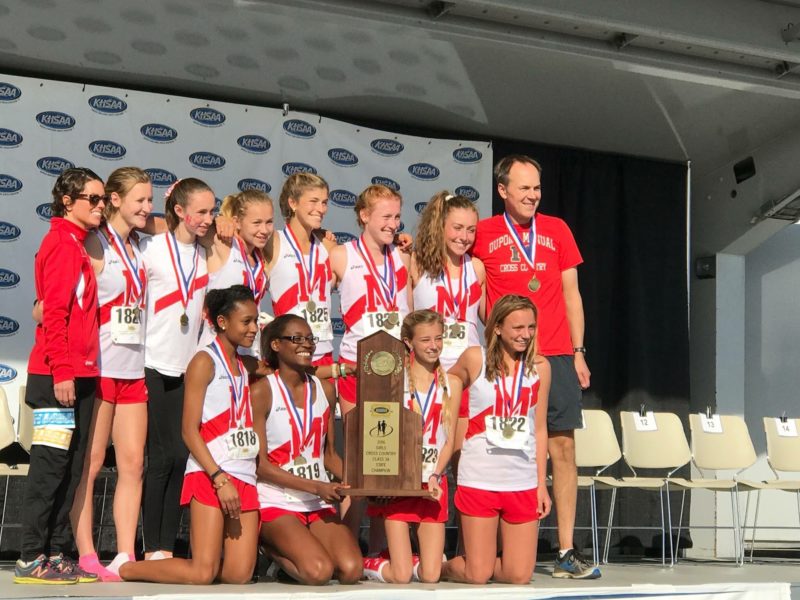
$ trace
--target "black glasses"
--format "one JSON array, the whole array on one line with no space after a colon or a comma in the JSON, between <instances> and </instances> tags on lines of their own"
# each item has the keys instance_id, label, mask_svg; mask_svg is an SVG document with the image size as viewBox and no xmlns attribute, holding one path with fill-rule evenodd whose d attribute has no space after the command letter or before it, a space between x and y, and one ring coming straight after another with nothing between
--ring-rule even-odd
<instances>
[{"instance_id":1,"label":"black glasses","mask_svg":"<svg viewBox=\"0 0 800 600\"><path fill-rule=\"evenodd\" d=\"M294 335L291 336L280 336L279 340L280 339L286 340L298 345L302 344L304 342L314 345L319 341L319 337L312 335L306 336Z\"/></svg>"},{"instance_id":2,"label":"black glasses","mask_svg":"<svg viewBox=\"0 0 800 600\"><path fill-rule=\"evenodd\" d=\"M88 201L92 207L97 206L102 200L106 205L110 200L110 195L102 195L92 194L90 195L81 193L72 196L73 199L83 199Z\"/></svg>"}]
</instances>

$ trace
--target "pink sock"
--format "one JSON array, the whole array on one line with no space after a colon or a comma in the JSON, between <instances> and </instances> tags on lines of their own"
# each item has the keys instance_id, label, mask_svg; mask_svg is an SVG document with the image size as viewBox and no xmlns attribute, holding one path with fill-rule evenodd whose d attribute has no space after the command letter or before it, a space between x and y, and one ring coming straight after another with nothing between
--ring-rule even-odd
<instances>
[{"instance_id":1,"label":"pink sock","mask_svg":"<svg viewBox=\"0 0 800 600\"><path fill-rule=\"evenodd\" d=\"M79 566L85 571L96 574L102 582L118 582L122 579L117 575L107 570L100 562L96 553L84 555L79 558Z\"/></svg>"}]
</instances>

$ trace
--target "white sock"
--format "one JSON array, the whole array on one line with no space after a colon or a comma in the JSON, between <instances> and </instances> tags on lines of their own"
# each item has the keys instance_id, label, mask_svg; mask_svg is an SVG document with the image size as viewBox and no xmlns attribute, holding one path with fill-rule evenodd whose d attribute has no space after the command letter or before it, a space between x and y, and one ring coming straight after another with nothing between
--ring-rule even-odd
<instances>
[{"instance_id":1,"label":"white sock","mask_svg":"<svg viewBox=\"0 0 800 600\"><path fill-rule=\"evenodd\" d=\"M558 557L559 559L563 559L570 550L572 550L572 548L567 548L565 549L560 549L558 553Z\"/></svg>"},{"instance_id":2,"label":"white sock","mask_svg":"<svg viewBox=\"0 0 800 600\"><path fill-rule=\"evenodd\" d=\"M135 558L130 555L126 553L118 553L108 566L105 568L109 571L119 576L119 570L122 565L128 562L134 562Z\"/></svg>"}]
</instances>

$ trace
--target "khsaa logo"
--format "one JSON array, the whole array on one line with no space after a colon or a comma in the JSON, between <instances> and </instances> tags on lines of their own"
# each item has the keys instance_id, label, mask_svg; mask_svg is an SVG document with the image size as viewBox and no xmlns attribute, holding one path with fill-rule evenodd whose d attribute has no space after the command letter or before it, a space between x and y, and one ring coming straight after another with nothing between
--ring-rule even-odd
<instances>
[{"instance_id":1,"label":"khsaa logo","mask_svg":"<svg viewBox=\"0 0 800 600\"><path fill-rule=\"evenodd\" d=\"M4 364L0 364L0 383L5 383L9 382L13 380L17 377L17 371L13 367Z\"/></svg>"},{"instance_id":2,"label":"khsaa logo","mask_svg":"<svg viewBox=\"0 0 800 600\"><path fill-rule=\"evenodd\" d=\"M90 108L97 113L109 115L117 115L123 113L127 108L127 103L123 100L111 95L97 95L90 98L88 101Z\"/></svg>"},{"instance_id":3,"label":"khsaa logo","mask_svg":"<svg viewBox=\"0 0 800 600\"><path fill-rule=\"evenodd\" d=\"M399 155L404 149L404 145L398 141L390 139L381 138L373 140L370 144L371 147L374 152L380 155L389 157Z\"/></svg>"},{"instance_id":4,"label":"khsaa logo","mask_svg":"<svg viewBox=\"0 0 800 600\"><path fill-rule=\"evenodd\" d=\"M340 337L344 335L345 331L345 326L344 322L342 318L332 318L331 320L333 333L335 336Z\"/></svg>"},{"instance_id":5,"label":"khsaa logo","mask_svg":"<svg viewBox=\"0 0 800 600\"><path fill-rule=\"evenodd\" d=\"M341 189L330 191L328 197L330 202L339 207L344 208L352 208L356 205L357 198L355 194L349 191Z\"/></svg>"},{"instance_id":6,"label":"khsaa logo","mask_svg":"<svg viewBox=\"0 0 800 600\"><path fill-rule=\"evenodd\" d=\"M474 187L465 185L459 187L454 190L455 194L462 196L473 202L475 202L479 199L480 195L478 191Z\"/></svg>"},{"instance_id":7,"label":"khsaa logo","mask_svg":"<svg viewBox=\"0 0 800 600\"><path fill-rule=\"evenodd\" d=\"M189 160L194 167L204 170L220 170L225 166L226 162L222 156L209 152L195 152L190 155Z\"/></svg>"},{"instance_id":8,"label":"khsaa logo","mask_svg":"<svg viewBox=\"0 0 800 600\"><path fill-rule=\"evenodd\" d=\"M237 139L237 143L244 151L256 154L263 154L268 152L271 147L271 145L268 139L262 136L256 135L243 135Z\"/></svg>"},{"instance_id":9,"label":"khsaa logo","mask_svg":"<svg viewBox=\"0 0 800 600\"><path fill-rule=\"evenodd\" d=\"M5 195L18 193L22 189L23 185L22 181L15 177L7 174L0 174L0 194Z\"/></svg>"},{"instance_id":10,"label":"khsaa logo","mask_svg":"<svg viewBox=\"0 0 800 600\"><path fill-rule=\"evenodd\" d=\"M21 229L17 226L13 224L8 222L0 221L0 242L5 241L11 241L17 239L21 233Z\"/></svg>"},{"instance_id":11,"label":"khsaa logo","mask_svg":"<svg viewBox=\"0 0 800 600\"><path fill-rule=\"evenodd\" d=\"M307 139L312 138L316 135L316 128L306 121L298 119L291 119L283 123L283 128L286 133L294 137L303 138Z\"/></svg>"},{"instance_id":12,"label":"khsaa logo","mask_svg":"<svg viewBox=\"0 0 800 600\"><path fill-rule=\"evenodd\" d=\"M166 170L159 168L149 168L144 171L150 176L151 182L154 187L168 187L177 181L176 175Z\"/></svg>"},{"instance_id":13,"label":"khsaa logo","mask_svg":"<svg viewBox=\"0 0 800 600\"><path fill-rule=\"evenodd\" d=\"M19 146L23 140L23 136L20 134L10 129L0 128L0 147L11 148Z\"/></svg>"},{"instance_id":14,"label":"khsaa logo","mask_svg":"<svg viewBox=\"0 0 800 600\"><path fill-rule=\"evenodd\" d=\"M21 90L16 86L12 84L5 82L0 82L0 102L9 103L14 102L20 98L22 94Z\"/></svg>"},{"instance_id":15,"label":"khsaa logo","mask_svg":"<svg viewBox=\"0 0 800 600\"><path fill-rule=\"evenodd\" d=\"M14 335L19 329L19 323L15 320L9 317L0 316L0 336L7 336Z\"/></svg>"},{"instance_id":16,"label":"khsaa logo","mask_svg":"<svg viewBox=\"0 0 800 600\"><path fill-rule=\"evenodd\" d=\"M124 146L115 142L108 140L97 140L89 143L89 151L94 156L106 160L118 160L122 158L126 155L126 150Z\"/></svg>"},{"instance_id":17,"label":"khsaa logo","mask_svg":"<svg viewBox=\"0 0 800 600\"><path fill-rule=\"evenodd\" d=\"M44 203L37 206L35 210L36 214L43 220L48 221L52 218L52 207L51 203Z\"/></svg>"},{"instance_id":18,"label":"khsaa logo","mask_svg":"<svg viewBox=\"0 0 800 600\"><path fill-rule=\"evenodd\" d=\"M387 177L380 176L376 176L371 179L371 183L374 185L382 185L388 187L396 192L400 192L400 185L395 181Z\"/></svg>"},{"instance_id":19,"label":"khsaa logo","mask_svg":"<svg viewBox=\"0 0 800 600\"><path fill-rule=\"evenodd\" d=\"M0 288L11 288L15 287L19 284L20 280L20 275L8 269L0 268Z\"/></svg>"},{"instance_id":20,"label":"khsaa logo","mask_svg":"<svg viewBox=\"0 0 800 600\"><path fill-rule=\"evenodd\" d=\"M245 191L253 189L268 194L271 190L271 185L264 181L258 179L252 178L246 178L240 180L237 184L238 189L241 191Z\"/></svg>"},{"instance_id":21,"label":"khsaa logo","mask_svg":"<svg viewBox=\"0 0 800 600\"><path fill-rule=\"evenodd\" d=\"M418 214L422 214L428 204L428 202L419 202L414 205L415 210Z\"/></svg>"},{"instance_id":22,"label":"khsaa logo","mask_svg":"<svg viewBox=\"0 0 800 600\"><path fill-rule=\"evenodd\" d=\"M173 128L163 124L151 123L143 125L140 129L140 132L145 139L155 143L169 143L174 141L178 136L178 132Z\"/></svg>"},{"instance_id":23,"label":"khsaa logo","mask_svg":"<svg viewBox=\"0 0 800 600\"><path fill-rule=\"evenodd\" d=\"M283 164L281 169L283 174L288 177L289 176L298 173L306 173L317 174L317 170L313 167L305 163L299 162L289 162Z\"/></svg>"},{"instance_id":24,"label":"khsaa logo","mask_svg":"<svg viewBox=\"0 0 800 600\"><path fill-rule=\"evenodd\" d=\"M56 111L45 111L36 115L36 121L43 127L50 130L59 131L64 131L72 129L75 126L76 122L75 118L65 113Z\"/></svg>"},{"instance_id":25,"label":"khsaa logo","mask_svg":"<svg viewBox=\"0 0 800 600\"><path fill-rule=\"evenodd\" d=\"M414 163L407 168L412 177L422 180L434 180L438 178L440 174L440 170L432 164L426 163Z\"/></svg>"},{"instance_id":26,"label":"khsaa logo","mask_svg":"<svg viewBox=\"0 0 800 600\"><path fill-rule=\"evenodd\" d=\"M190 118L196 123L208 127L217 127L222 125L226 121L226 116L221 112L215 109L207 107L194 108L190 113Z\"/></svg>"},{"instance_id":27,"label":"khsaa logo","mask_svg":"<svg viewBox=\"0 0 800 600\"><path fill-rule=\"evenodd\" d=\"M348 232L333 232L337 242L337 244L342 245L355 240L358 238L356 236Z\"/></svg>"},{"instance_id":28,"label":"khsaa logo","mask_svg":"<svg viewBox=\"0 0 800 600\"><path fill-rule=\"evenodd\" d=\"M453 153L453 157L456 162L464 164L470 164L479 162L482 158L482 153L473 147L457 148Z\"/></svg>"},{"instance_id":29,"label":"khsaa logo","mask_svg":"<svg viewBox=\"0 0 800 600\"><path fill-rule=\"evenodd\" d=\"M47 156L39 159L36 164L40 171L48 175L58 177L64 170L74 168L74 163L61 157Z\"/></svg>"},{"instance_id":30,"label":"khsaa logo","mask_svg":"<svg viewBox=\"0 0 800 600\"><path fill-rule=\"evenodd\" d=\"M328 155L333 163L340 166L351 167L358 164L358 159L356 155L349 151L343 148L333 148L328 151Z\"/></svg>"}]
</instances>

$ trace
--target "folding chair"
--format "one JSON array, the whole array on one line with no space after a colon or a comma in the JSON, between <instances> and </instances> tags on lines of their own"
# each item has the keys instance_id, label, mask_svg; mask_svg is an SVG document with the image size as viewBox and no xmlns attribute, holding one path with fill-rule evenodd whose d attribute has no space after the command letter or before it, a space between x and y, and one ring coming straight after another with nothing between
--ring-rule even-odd
<instances>
[{"instance_id":1,"label":"folding chair","mask_svg":"<svg viewBox=\"0 0 800 600\"><path fill-rule=\"evenodd\" d=\"M674 413L630 412L620 412L620 420L622 428L622 455L633 476L618 479L613 477L593 477L599 489L612 489L612 495L602 561L607 564L617 491L625 488L659 492L661 515L661 527L637 526L628 528L643 529L660 529L662 534L662 566L665 562L667 537L669 538L670 556L670 565L674 565L674 558L671 534L671 516L666 479L691 460L691 453L679 418ZM664 471L664 477L642 477L637 474L636 469L655 469Z\"/></svg>"},{"instance_id":2,"label":"folding chair","mask_svg":"<svg viewBox=\"0 0 800 600\"><path fill-rule=\"evenodd\" d=\"M0 387L0 451L6 451L7 456L13 456L9 451L16 441L23 445L14 428L14 421L11 415L6 394L4 388ZM5 457L0 460L0 477L5 477L5 482L3 496L3 507L0 516L0 548L2 544L3 532L6 526L5 520L8 501L8 493L11 477L18 476L27 476L29 465ZM20 415L25 409L31 411L23 401L20 407ZM21 397L24 397L24 385L21 389ZM20 431L23 432L23 426L20 422ZM29 451L30 445L24 450ZM32 431L32 416L30 425ZM20 524L13 524L13 526L20 526Z\"/></svg>"},{"instance_id":3,"label":"folding chair","mask_svg":"<svg viewBox=\"0 0 800 600\"><path fill-rule=\"evenodd\" d=\"M604 410L583 410L583 428L574 430L576 464L578 468L592 468L597 469L593 476L578 475L578 487L589 490L591 517L593 559L597 566L600 560L599 549L599 529L597 521L596 483L594 477L599 476L609 467L618 462L622 455L611 418Z\"/></svg>"},{"instance_id":4,"label":"folding chair","mask_svg":"<svg viewBox=\"0 0 800 600\"><path fill-rule=\"evenodd\" d=\"M739 491L751 491L756 488L747 481L736 479L740 473L755 463L756 455L745 421L741 417L732 415L689 414L691 437L692 459L697 469L703 474L708 471L714 471L714 478L696 478L688 479L680 478L670 479L667 484L682 488L680 519L677 530L678 536L675 551L675 559L677 563L683 512L686 491L692 489L703 489L715 492L726 491L730 493L734 540L734 548L737 564L741 565L743 561L743 542L739 508ZM731 478L717 478L718 471L735 471ZM692 525L699 529L718 529L727 528L716 525Z\"/></svg>"},{"instance_id":5,"label":"folding chair","mask_svg":"<svg viewBox=\"0 0 800 600\"><path fill-rule=\"evenodd\" d=\"M764 417L763 422L767 444L767 461L776 478L758 483L757 495L754 521L751 533L751 543L750 562L754 561L753 557L760 504L761 490L777 490L795 493L798 509L798 514L800 518L800 480L780 479L780 472L800 472L800 436L798 430L800 426L800 420L783 417L774 418ZM787 526L775 527L771 526L766 529L775 529L796 528ZM745 525L749 507L749 497L745 513Z\"/></svg>"}]
</instances>

